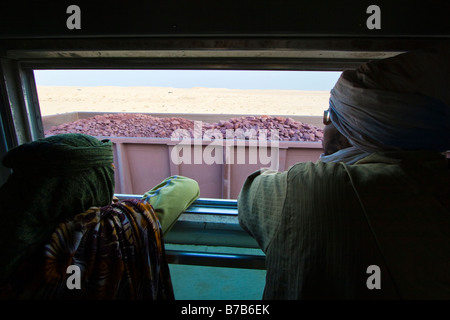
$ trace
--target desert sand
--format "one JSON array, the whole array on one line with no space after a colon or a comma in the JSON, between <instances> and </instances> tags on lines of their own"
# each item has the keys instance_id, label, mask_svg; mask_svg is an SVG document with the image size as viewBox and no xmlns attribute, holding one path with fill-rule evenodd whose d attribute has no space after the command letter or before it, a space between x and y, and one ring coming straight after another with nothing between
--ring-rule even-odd
<instances>
[{"instance_id":1,"label":"desert sand","mask_svg":"<svg viewBox=\"0 0 450 320\"><path fill-rule=\"evenodd\" d=\"M37 88L42 117L43 116L77 111L82 112L91 111L104 112L159 113L202 113L225 114L274 115L296 115L321 116L328 105L329 91L274 90L243 90L215 88L205 88L201 87L184 89L163 87L87 87L38 86Z\"/></svg>"}]
</instances>

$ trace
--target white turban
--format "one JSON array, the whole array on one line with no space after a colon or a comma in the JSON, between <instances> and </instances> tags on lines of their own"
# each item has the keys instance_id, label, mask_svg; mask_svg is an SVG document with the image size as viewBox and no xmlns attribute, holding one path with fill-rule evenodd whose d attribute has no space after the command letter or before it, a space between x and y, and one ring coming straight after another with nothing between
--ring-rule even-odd
<instances>
[{"instance_id":1,"label":"white turban","mask_svg":"<svg viewBox=\"0 0 450 320\"><path fill-rule=\"evenodd\" d=\"M441 152L450 150L450 50L446 49L409 52L387 59L363 64L355 70L344 71L331 92L330 99L330 115L332 123L352 144L356 149L365 153L390 150L427 150Z\"/></svg>"}]
</instances>

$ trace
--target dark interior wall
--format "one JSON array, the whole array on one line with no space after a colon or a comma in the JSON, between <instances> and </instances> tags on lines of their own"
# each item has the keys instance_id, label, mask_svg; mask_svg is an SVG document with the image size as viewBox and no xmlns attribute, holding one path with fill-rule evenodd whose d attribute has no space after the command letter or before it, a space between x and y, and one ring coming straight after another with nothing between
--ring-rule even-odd
<instances>
[{"instance_id":1,"label":"dark interior wall","mask_svg":"<svg viewBox=\"0 0 450 320\"><path fill-rule=\"evenodd\" d=\"M124 37L147 36L317 36L348 36L352 37L377 36L448 36L450 32L450 23L448 18L450 3L445 0L376 0L335 0L307 0L231 0L223 1L187 0L85 1L2 1L0 11L0 37L8 38L71 37L94 37L120 36ZM81 29L69 30L66 26L67 19L70 15L65 12L72 3L78 5L81 12ZM381 12L381 29L368 29L366 23L369 16L366 9L371 5L377 5Z\"/></svg>"}]
</instances>

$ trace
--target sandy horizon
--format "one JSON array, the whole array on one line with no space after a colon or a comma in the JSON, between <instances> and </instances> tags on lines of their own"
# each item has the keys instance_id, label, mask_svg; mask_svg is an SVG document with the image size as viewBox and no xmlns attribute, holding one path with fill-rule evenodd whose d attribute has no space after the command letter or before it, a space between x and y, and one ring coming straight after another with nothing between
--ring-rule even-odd
<instances>
[{"instance_id":1,"label":"sandy horizon","mask_svg":"<svg viewBox=\"0 0 450 320\"><path fill-rule=\"evenodd\" d=\"M328 105L329 91L277 90L231 89L198 87L192 88L146 87L127 87L105 86L97 87L53 86L37 86L40 107L42 116L78 111L83 112L119 112L142 113L192 113L225 114L276 115L292 115L321 116Z\"/></svg>"}]
</instances>

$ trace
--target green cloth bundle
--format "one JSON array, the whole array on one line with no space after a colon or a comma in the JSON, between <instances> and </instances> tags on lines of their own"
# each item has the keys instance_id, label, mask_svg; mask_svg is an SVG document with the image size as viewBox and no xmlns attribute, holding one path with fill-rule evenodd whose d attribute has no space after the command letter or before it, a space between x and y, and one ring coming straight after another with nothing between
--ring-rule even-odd
<instances>
[{"instance_id":1,"label":"green cloth bundle","mask_svg":"<svg viewBox=\"0 0 450 320\"><path fill-rule=\"evenodd\" d=\"M162 228L164 235L168 233L180 216L200 195L200 190L197 181L190 178L178 175L174 175L167 178L143 195L142 199L150 203L156 212Z\"/></svg>"},{"instance_id":2,"label":"green cloth bundle","mask_svg":"<svg viewBox=\"0 0 450 320\"><path fill-rule=\"evenodd\" d=\"M90 136L82 134L62 134L27 143L10 150L3 159L3 164L13 170L6 183L0 187L0 283L7 279L13 269L21 261L28 258L47 241L58 224L69 219L93 206L101 207L111 204L114 191L114 176L112 143L106 140L102 141Z\"/></svg>"}]
</instances>

